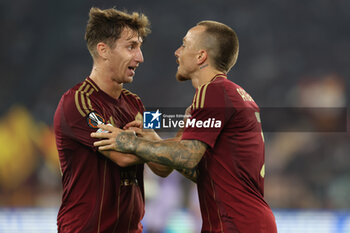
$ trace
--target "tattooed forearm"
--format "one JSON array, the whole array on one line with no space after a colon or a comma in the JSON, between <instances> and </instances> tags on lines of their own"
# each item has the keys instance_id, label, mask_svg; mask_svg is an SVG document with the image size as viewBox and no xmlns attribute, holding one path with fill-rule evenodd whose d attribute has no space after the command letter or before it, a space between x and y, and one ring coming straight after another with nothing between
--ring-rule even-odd
<instances>
[{"instance_id":1,"label":"tattooed forearm","mask_svg":"<svg viewBox=\"0 0 350 233\"><path fill-rule=\"evenodd\" d=\"M200 141L196 140L165 141L152 141L142 138L137 137L133 132L125 132L125 131L118 134L115 139L115 150L126 153L130 153L134 154L147 161L150 161L165 165L177 169L191 169L195 167L198 163L206 150L207 146L206 144Z\"/></svg>"},{"instance_id":2,"label":"tattooed forearm","mask_svg":"<svg viewBox=\"0 0 350 233\"><path fill-rule=\"evenodd\" d=\"M196 167L192 169L177 169L178 173L179 172L187 178L191 180L196 183L197 183L197 179L199 172L197 167Z\"/></svg>"},{"instance_id":3,"label":"tattooed forearm","mask_svg":"<svg viewBox=\"0 0 350 233\"><path fill-rule=\"evenodd\" d=\"M152 142L144 139L137 138L134 142L135 142L135 149L134 153L138 156L146 160L162 164L171 167L178 169L191 169L195 167L198 163L202 157L207 147L205 143L195 140L169 141Z\"/></svg>"}]
</instances>

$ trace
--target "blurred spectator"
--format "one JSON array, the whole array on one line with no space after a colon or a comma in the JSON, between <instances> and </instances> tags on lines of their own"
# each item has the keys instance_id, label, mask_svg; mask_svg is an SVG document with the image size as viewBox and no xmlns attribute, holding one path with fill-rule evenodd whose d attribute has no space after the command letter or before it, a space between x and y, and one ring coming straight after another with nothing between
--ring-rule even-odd
<instances>
[{"instance_id":1,"label":"blurred spectator","mask_svg":"<svg viewBox=\"0 0 350 233\"><path fill-rule=\"evenodd\" d=\"M58 157L54 140L54 136L52 131L49 127L42 123L36 122L25 108L19 106L14 106L0 121L0 206L56 206L59 202L59 195L60 191ZM48 198L49 202L45 202Z\"/></svg>"},{"instance_id":2,"label":"blurred spectator","mask_svg":"<svg viewBox=\"0 0 350 233\"><path fill-rule=\"evenodd\" d=\"M310 118L310 122L314 122L324 132L298 132L288 133L282 132L271 135L273 138L267 148L267 157L271 178L267 178L267 199L271 201L272 206L283 208L350 208L350 204L344 196L350 196L349 189L344 187L348 187L350 172L350 158L348 154L350 147L349 141L350 137L346 127L346 117L339 118L337 114L343 114L344 110L346 99L344 84L344 80L336 75L328 75L318 78L304 79L292 92L292 99L295 100L294 106L309 108ZM331 132L337 124L341 124L344 132ZM323 114L315 114L314 107L324 108ZM344 120L341 123L336 121L340 119Z\"/></svg>"}]
</instances>

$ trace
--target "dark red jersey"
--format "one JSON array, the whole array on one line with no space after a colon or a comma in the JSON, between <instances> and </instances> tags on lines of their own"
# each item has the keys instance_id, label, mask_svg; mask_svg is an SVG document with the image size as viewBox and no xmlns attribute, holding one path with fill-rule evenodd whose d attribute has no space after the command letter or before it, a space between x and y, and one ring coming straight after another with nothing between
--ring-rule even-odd
<instances>
[{"instance_id":1,"label":"dark red jersey","mask_svg":"<svg viewBox=\"0 0 350 233\"><path fill-rule=\"evenodd\" d=\"M274 215L263 197L264 193L264 177L265 173L264 156L264 143L258 107L252 98L243 88L228 80L225 75L219 75L211 82L201 86L197 90L192 105L190 123L185 129L182 138L184 140L200 140L209 146L198 166L199 174L197 181L201 212L203 221L202 232L247 233L273 233L277 232Z\"/></svg>"},{"instance_id":2,"label":"dark red jersey","mask_svg":"<svg viewBox=\"0 0 350 233\"><path fill-rule=\"evenodd\" d=\"M91 79L87 78L84 82L78 84L66 92L62 97L57 108L54 119L55 134L62 174L63 194L62 201L57 218L58 232L63 233L73 233L80 232L85 233L110 232L137 233L142 232L142 226L140 222L144 213L143 165L138 165L122 168L117 165L99 153L92 143L98 139L92 139L89 135L99 129L95 126L99 123L111 124L117 127L122 127L127 123L142 115L144 108L139 97L124 89L118 99L114 99L100 89Z\"/></svg>"}]
</instances>

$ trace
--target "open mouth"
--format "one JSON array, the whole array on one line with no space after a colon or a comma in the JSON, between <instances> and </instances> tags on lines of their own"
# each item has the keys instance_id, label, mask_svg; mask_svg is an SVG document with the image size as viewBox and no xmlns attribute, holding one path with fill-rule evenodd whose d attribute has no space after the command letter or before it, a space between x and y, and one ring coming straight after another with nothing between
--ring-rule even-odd
<instances>
[{"instance_id":1,"label":"open mouth","mask_svg":"<svg viewBox=\"0 0 350 233\"><path fill-rule=\"evenodd\" d=\"M127 68L133 71L137 70L136 69L136 67L130 66Z\"/></svg>"}]
</instances>

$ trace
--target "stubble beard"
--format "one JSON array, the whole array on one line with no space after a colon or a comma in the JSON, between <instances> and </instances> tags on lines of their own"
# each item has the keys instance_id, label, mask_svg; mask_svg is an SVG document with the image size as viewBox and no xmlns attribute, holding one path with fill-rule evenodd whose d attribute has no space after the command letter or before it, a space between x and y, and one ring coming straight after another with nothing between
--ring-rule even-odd
<instances>
[{"instance_id":1,"label":"stubble beard","mask_svg":"<svg viewBox=\"0 0 350 233\"><path fill-rule=\"evenodd\" d=\"M186 76L182 75L178 72L176 74L176 79L181 82L184 81L190 80L190 78Z\"/></svg>"}]
</instances>

